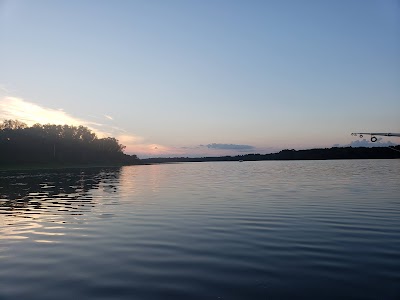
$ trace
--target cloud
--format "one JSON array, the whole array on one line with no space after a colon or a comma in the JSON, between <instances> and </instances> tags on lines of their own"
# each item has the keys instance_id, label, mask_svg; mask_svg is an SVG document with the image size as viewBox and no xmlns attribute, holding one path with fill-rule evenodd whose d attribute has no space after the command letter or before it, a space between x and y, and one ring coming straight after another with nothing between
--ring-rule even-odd
<instances>
[{"instance_id":1,"label":"cloud","mask_svg":"<svg viewBox=\"0 0 400 300\"><path fill-rule=\"evenodd\" d=\"M121 143L126 144L139 144L143 142L143 137L131 135L125 134L123 135L118 135L117 138Z\"/></svg>"},{"instance_id":2,"label":"cloud","mask_svg":"<svg viewBox=\"0 0 400 300\"><path fill-rule=\"evenodd\" d=\"M2 98L0 95L0 122L6 119L15 119L23 122L30 126L37 123L44 124L70 125L77 126L81 125L87 127L97 134L98 138L109 137L115 137L122 145L126 146L125 152L131 154L135 154L143 156L166 156L170 153L181 153L173 147L169 147L153 143L147 143L143 137L136 135L130 134L125 130L114 125L117 124L108 125L79 118L74 117L61 109L55 109L47 108L20 98L7 96ZM110 115L102 115L109 120L114 120ZM92 118L99 119L99 117L91 116Z\"/></svg>"},{"instance_id":3,"label":"cloud","mask_svg":"<svg viewBox=\"0 0 400 300\"><path fill-rule=\"evenodd\" d=\"M384 142L383 143L382 138L377 138L379 139L375 142L370 142L369 140L365 139L352 141L350 144L344 145L336 144L332 146L334 147L385 147L394 146L398 145L390 141Z\"/></svg>"},{"instance_id":4,"label":"cloud","mask_svg":"<svg viewBox=\"0 0 400 300\"><path fill-rule=\"evenodd\" d=\"M21 98L5 96L0 96L0 122L5 119L16 119L25 123L30 126L36 123L45 124L73 125L77 126L81 125L87 127L97 134L98 138L109 137L115 137L122 145L126 146L125 153L130 154L136 154L140 157L160 157L187 156L191 157L210 156L232 155L232 151L241 152L255 152L255 147L248 145L214 143L206 145L186 146L169 146L161 145L152 141L148 141L143 137L136 135L130 133L123 128L119 128L117 123L109 114L96 116L92 115L86 115L89 120L75 117L61 109L53 109L41 106L35 103L27 101ZM108 122L104 119L112 120L112 122ZM91 120L96 120L96 122L90 121Z\"/></svg>"},{"instance_id":5,"label":"cloud","mask_svg":"<svg viewBox=\"0 0 400 300\"><path fill-rule=\"evenodd\" d=\"M147 155L155 156L158 155L165 155L170 152L172 148L157 144L151 143L146 143L144 138L140 136L130 134L125 130L118 127L113 124L112 126L77 118L60 109L55 109L47 108L20 98L7 96L0 98L0 122L6 119L15 119L23 122L30 126L37 123L44 124L70 125L77 126L81 125L87 127L97 134L99 138L114 136L122 145L126 146L125 152L132 154ZM113 120L112 116L106 115L103 116L109 120Z\"/></svg>"},{"instance_id":6,"label":"cloud","mask_svg":"<svg viewBox=\"0 0 400 300\"><path fill-rule=\"evenodd\" d=\"M10 91L4 84L0 84L0 93L5 93L9 94L10 92Z\"/></svg>"},{"instance_id":7,"label":"cloud","mask_svg":"<svg viewBox=\"0 0 400 300\"><path fill-rule=\"evenodd\" d=\"M65 125L63 124L73 125L77 126L82 125L89 127L92 125L101 126L101 124L85 121L78 118L73 117L68 114L61 109L55 109L45 108L33 103L24 100L20 98L12 97L5 97L0 100L0 113L3 119L17 119L30 125L37 123L45 124L49 123L54 124Z\"/></svg>"},{"instance_id":8,"label":"cloud","mask_svg":"<svg viewBox=\"0 0 400 300\"><path fill-rule=\"evenodd\" d=\"M232 144L227 144L215 143L211 143L213 144L209 144L205 146L210 149L223 150L237 150L241 151L248 150L254 150L255 148L255 147L250 145Z\"/></svg>"},{"instance_id":9,"label":"cloud","mask_svg":"<svg viewBox=\"0 0 400 300\"><path fill-rule=\"evenodd\" d=\"M126 134L126 131L114 126L107 126L101 123L85 120L71 116L71 115L61 109L55 109L47 108L20 98L7 96L0 98L0 121L7 119L15 119L23 122L30 126L37 123L44 124L70 125L77 126L81 125L87 127L97 134L101 138L111 136L115 136L117 131L125 133L116 137L123 143L127 142L131 144L140 142L144 139L138 136Z\"/></svg>"}]
</instances>

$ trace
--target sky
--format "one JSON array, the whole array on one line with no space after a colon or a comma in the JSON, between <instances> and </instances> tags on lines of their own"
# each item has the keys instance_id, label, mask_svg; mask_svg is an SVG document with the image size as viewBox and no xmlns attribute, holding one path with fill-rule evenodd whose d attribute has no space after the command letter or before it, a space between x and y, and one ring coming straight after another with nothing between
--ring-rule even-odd
<instances>
[{"instance_id":1,"label":"sky","mask_svg":"<svg viewBox=\"0 0 400 300\"><path fill-rule=\"evenodd\" d=\"M357 137L351 136L351 132L400 132L400 0L281 0L240 0L170 0L116 1L0 0L0 119L18 119L30 125L37 123L50 123L88 126L100 136L113 136L126 146L126 153L144 157L167 156L211 156L274 152L284 149L301 149L362 143ZM378 143L400 142L393 137L381 139Z\"/></svg>"}]
</instances>

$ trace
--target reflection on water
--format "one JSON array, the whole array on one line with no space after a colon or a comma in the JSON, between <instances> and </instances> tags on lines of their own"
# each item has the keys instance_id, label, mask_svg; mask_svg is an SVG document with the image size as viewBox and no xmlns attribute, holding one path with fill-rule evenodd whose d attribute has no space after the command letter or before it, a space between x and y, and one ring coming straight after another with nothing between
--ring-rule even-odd
<instances>
[{"instance_id":1,"label":"reflection on water","mask_svg":"<svg viewBox=\"0 0 400 300\"><path fill-rule=\"evenodd\" d=\"M400 180L400 160L367 160L361 161L235 162L170 164L103 169L68 170L37 172L0 172L0 299L112 299L396 299L400 299Z\"/></svg>"},{"instance_id":2,"label":"reflection on water","mask_svg":"<svg viewBox=\"0 0 400 300\"><path fill-rule=\"evenodd\" d=\"M102 189L103 192L108 193L115 192L117 188L115 182L118 180L120 169L105 170L92 168L80 171L76 170L62 172L58 171L48 172L9 172L0 174L0 213L17 216L27 214L40 214L48 210L69 211L73 213L79 214L87 207L93 206L92 199L89 191L95 189Z\"/></svg>"},{"instance_id":3,"label":"reflection on water","mask_svg":"<svg viewBox=\"0 0 400 300\"><path fill-rule=\"evenodd\" d=\"M39 234L45 238L35 240L38 242L52 242L44 237L54 235L64 235L62 225L70 220L93 210L99 199L94 198L92 191L98 190L105 195L115 193L120 172L120 168L102 169L93 168L80 170L76 169L67 170L4 172L0 172L0 226L0 239L23 239L33 234ZM44 226L47 222L53 224ZM62 224L55 227L54 224Z\"/></svg>"}]
</instances>

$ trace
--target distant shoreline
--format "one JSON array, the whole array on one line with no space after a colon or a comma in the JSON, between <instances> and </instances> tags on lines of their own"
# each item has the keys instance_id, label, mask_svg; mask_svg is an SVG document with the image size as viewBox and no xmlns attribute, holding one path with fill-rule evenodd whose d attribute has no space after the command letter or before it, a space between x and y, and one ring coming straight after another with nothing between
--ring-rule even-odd
<instances>
[{"instance_id":1,"label":"distant shoreline","mask_svg":"<svg viewBox=\"0 0 400 300\"><path fill-rule=\"evenodd\" d=\"M248 154L232 156L208 157L200 157L196 158L186 157L162 157L143 159L139 160L143 163L147 163L151 164L158 163L187 162L202 162L225 161L276 161L299 160L339 160L362 159L400 159L400 144L391 148L385 147L374 147L370 148L364 147L359 147L355 148L351 147L343 147L321 148L302 150L286 149L276 153L266 154Z\"/></svg>"}]
</instances>

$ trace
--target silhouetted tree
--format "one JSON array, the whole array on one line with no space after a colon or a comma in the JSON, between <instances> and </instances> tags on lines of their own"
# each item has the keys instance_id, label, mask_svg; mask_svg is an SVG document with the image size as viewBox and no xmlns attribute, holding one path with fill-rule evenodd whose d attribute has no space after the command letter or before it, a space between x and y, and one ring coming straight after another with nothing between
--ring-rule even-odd
<instances>
[{"instance_id":1,"label":"silhouetted tree","mask_svg":"<svg viewBox=\"0 0 400 300\"><path fill-rule=\"evenodd\" d=\"M4 120L2 124L0 124L0 130L10 129L13 130L18 129L22 129L27 128L27 124L24 123L17 120Z\"/></svg>"},{"instance_id":2,"label":"silhouetted tree","mask_svg":"<svg viewBox=\"0 0 400 300\"><path fill-rule=\"evenodd\" d=\"M123 153L125 146L119 144L117 139L110 137L98 139L95 133L88 128L83 126L77 126L46 124L35 124L29 128L25 123L15 120L5 120L0 126L0 163L5 164L38 163L113 163L135 163L139 160L136 155L127 155Z\"/></svg>"}]
</instances>

